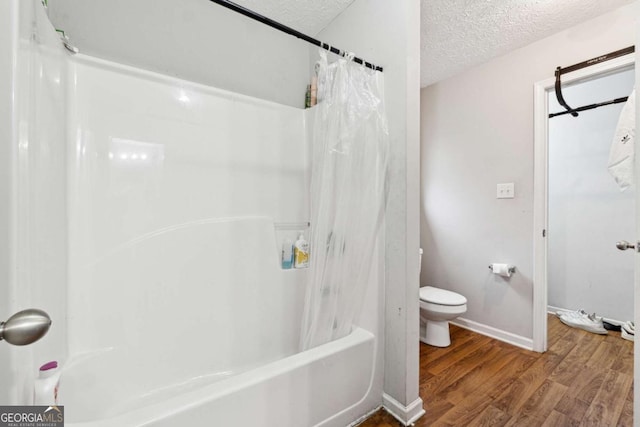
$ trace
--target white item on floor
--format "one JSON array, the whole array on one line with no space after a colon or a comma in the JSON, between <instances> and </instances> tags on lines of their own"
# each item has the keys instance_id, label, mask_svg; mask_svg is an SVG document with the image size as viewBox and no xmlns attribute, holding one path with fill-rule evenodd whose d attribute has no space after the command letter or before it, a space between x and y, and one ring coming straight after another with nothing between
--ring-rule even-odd
<instances>
[{"instance_id":1,"label":"white item on floor","mask_svg":"<svg viewBox=\"0 0 640 427\"><path fill-rule=\"evenodd\" d=\"M622 191L631 186L634 181L634 152L635 130L635 87L623 108L621 112L610 151L608 165L608 169L611 174Z\"/></svg>"},{"instance_id":2,"label":"white item on floor","mask_svg":"<svg viewBox=\"0 0 640 427\"><path fill-rule=\"evenodd\" d=\"M421 323L420 340L426 344L438 347L448 347L451 343L449 329L449 321L454 319L463 314L467 311L467 299L463 296L454 292L429 286L420 287L420 305Z\"/></svg>"},{"instance_id":3,"label":"white item on floor","mask_svg":"<svg viewBox=\"0 0 640 427\"><path fill-rule=\"evenodd\" d=\"M589 315L583 310L579 310L572 312L556 313L561 321L561 322L569 326L581 329L598 334L607 334L607 331L604 327L602 318L595 315L595 313Z\"/></svg>"},{"instance_id":4,"label":"white item on floor","mask_svg":"<svg viewBox=\"0 0 640 427\"><path fill-rule=\"evenodd\" d=\"M629 321L627 322L621 326L621 337L625 339L630 341L634 341L635 331L635 326L634 322Z\"/></svg>"},{"instance_id":5,"label":"white item on floor","mask_svg":"<svg viewBox=\"0 0 640 427\"><path fill-rule=\"evenodd\" d=\"M574 311L559 311L555 313L558 317L562 316L574 318L578 318L586 316L588 316L588 314L585 310L581 309Z\"/></svg>"},{"instance_id":6,"label":"white item on floor","mask_svg":"<svg viewBox=\"0 0 640 427\"><path fill-rule=\"evenodd\" d=\"M628 321L622 326L625 327L630 333L634 334L635 332L635 323L632 321Z\"/></svg>"}]
</instances>

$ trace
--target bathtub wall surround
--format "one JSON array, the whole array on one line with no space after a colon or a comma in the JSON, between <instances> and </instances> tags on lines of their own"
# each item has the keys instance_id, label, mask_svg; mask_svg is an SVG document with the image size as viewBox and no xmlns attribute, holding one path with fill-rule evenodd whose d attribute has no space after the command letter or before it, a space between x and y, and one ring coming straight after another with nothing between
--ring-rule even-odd
<instances>
[{"instance_id":1,"label":"bathtub wall surround","mask_svg":"<svg viewBox=\"0 0 640 427\"><path fill-rule=\"evenodd\" d=\"M69 215L71 224L69 246L69 356L60 381L60 401L67 405L69 421L93 423L115 416L129 417L139 409L154 403L184 411L181 404L169 402L169 397L192 389L206 394L212 384L217 382L215 395L199 409L205 412L228 405L217 398L236 382L227 380L247 372L243 378L262 378L261 367L297 353L306 270L281 270L274 223L299 224L308 220L307 145L305 135L305 111L215 89L107 62L79 56L71 63L74 85L71 92L75 103L69 114L69 134L75 137L69 144ZM313 426L356 403L365 397L373 368L371 363L362 380L351 376L353 383L367 386L321 415L308 413L295 421ZM263 384L233 398L245 402L271 386ZM88 376L101 386L85 388ZM372 364L374 344L366 344ZM102 401L99 411L90 402ZM173 321L167 322L167 314L172 313Z\"/></svg>"}]
</instances>

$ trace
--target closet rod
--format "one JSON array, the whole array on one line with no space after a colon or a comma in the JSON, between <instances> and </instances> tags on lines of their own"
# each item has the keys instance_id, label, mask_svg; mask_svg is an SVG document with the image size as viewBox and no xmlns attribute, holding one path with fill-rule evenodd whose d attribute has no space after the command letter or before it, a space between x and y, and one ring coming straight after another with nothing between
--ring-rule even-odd
<instances>
[{"instance_id":1,"label":"closet rod","mask_svg":"<svg viewBox=\"0 0 640 427\"><path fill-rule=\"evenodd\" d=\"M294 29L255 12L242 6L227 0L210 0L210 1L262 23L287 34L294 36L338 55L345 57L347 52L334 47L309 36ZM383 68L368 62L358 57L354 57L353 61L359 64L362 64L368 68L382 72Z\"/></svg>"}]
</instances>

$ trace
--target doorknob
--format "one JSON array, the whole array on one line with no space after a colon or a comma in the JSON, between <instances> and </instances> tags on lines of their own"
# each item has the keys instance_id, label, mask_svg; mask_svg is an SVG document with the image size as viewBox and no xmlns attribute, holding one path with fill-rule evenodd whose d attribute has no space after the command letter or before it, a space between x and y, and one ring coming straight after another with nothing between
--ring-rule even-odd
<instances>
[{"instance_id":1,"label":"doorknob","mask_svg":"<svg viewBox=\"0 0 640 427\"><path fill-rule=\"evenodd\" d=\"M0 322L0 341L5 340L7 343L20 346L30 344L40 339L47 333L52 322L48 314L42 310L36 309L28 309L19 312L10 317L6 322Z\"/></svg>"},{"instance_id":2,"label":"doorknob","mask_svg":"<svg viewBox=\"0 0 640 427\"><path fill-rule=\"evenodd\" d=\"M636 249L636 247L635 245L623 240L624 241L620 241L616 242L616 246L619 250Z\"/></svg>"}]
</instances>

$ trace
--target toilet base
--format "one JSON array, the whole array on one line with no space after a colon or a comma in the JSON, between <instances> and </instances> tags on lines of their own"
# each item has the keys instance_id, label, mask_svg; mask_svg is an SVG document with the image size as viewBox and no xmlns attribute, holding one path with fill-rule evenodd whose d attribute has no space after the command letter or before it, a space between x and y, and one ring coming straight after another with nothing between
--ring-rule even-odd
<instances>
[{"instance_id":1,"label":"toilet base","mask_svg":"<svg viewBox=\"0 0 640 427\"><path fill-rule=\"evenodd\" d=\"M422 319L425 323L425 328L421 328L420 341L426 344L437 347L447 347L451 344L449 328L449 321L439 321Z\"/></svg>"}]
</instances>

